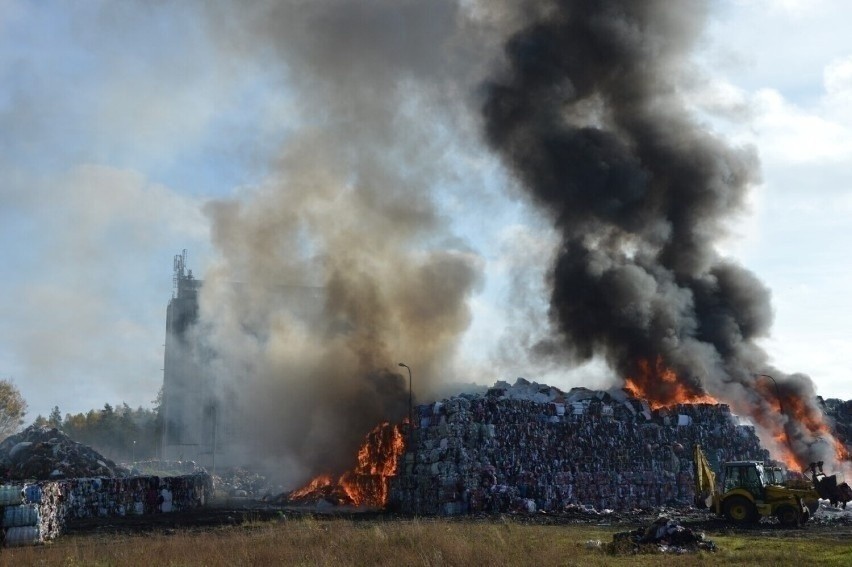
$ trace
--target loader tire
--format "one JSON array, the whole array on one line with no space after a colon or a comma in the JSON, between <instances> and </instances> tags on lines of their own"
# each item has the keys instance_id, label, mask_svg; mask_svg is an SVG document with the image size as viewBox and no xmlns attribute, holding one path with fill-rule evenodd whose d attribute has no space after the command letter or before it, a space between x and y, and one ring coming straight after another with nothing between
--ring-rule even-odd
<instances>
[{"instance_id":1,"label":"loader tire","mask_svg":"<svg viewBox=\"0 0 852 567\"><path fill-rule=\"evenodd\" d=\"M787 527L793 527L797 526L801 523L804 523L804 519L800 517L801 513L792 505L782 505L777 508L775 514L781 525Z\"/></svg>"},{"instance_id":2,"label":"loader tire","mask_svg":"<svg viewBox=\"0 0 852 567\"><path fill-rule=\"evenodd\" d=\"M757 510L753 503L746 498L741 496L733 496L725 500L723 507L724 516L729 520L738 524L747 524L756 522L759 518Z\"/></svg>"}]
</instances>

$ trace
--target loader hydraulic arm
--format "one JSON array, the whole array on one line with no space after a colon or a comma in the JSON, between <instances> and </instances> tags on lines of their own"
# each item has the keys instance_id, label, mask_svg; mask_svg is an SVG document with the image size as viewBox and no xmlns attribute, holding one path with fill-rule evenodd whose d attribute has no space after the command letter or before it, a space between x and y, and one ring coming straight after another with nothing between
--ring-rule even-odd
<instances>
[{"instance_id":1,"label":"loader hydraulic arm","mask_svg":"<svg viewBox=\"0 0 852 567\"><path fill-rule=\"evenodd\" d=\"M711 468L700 446L697 443L694 447L694 462L695 502L696 507L701 509L708 508L711 504L713 496L716 490L715 478L715 474Z\"/></svg>"}]
</instances>

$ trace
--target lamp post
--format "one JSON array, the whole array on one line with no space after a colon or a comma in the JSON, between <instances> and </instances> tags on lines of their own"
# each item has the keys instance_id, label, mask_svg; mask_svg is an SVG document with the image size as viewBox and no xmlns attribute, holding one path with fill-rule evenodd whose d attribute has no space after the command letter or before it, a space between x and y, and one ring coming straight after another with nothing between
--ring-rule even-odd
<instances>
[{"instance_id":1,"label":"lamp post","mask_svg":"<svg viewBox=\"0 0 852 567\"><path fill-rule=\"evenodd\" d=\"M133 440L132 445L132 462L135 466L135 449L137 441L135 440Z\"/></svg>"},{"instance_id":2,"label":"lamp post","mask_svg":"<svg viewBox=\"0 0 852 567\"><path fill-rule=\"evenodd\" d=\"M771 375L765 374L759 373L761 374L755 374L756 377L762 377L769 378L773 383L775 387L776 395L778 399L779 406L779 410L783 415L783 407L782 400L779 387L776 380Z\"/></svg>"},{"instance_id":3,"label":"lamp post","mask_svg":"<svg viewBox=\"0 0 852 567\"><path fill-rule=\"evenodd\" d=\"M409 427L412 431L414 427L413 418L412 391L412 375L411 368L403 363L398 363L400 367L404 367L408 370L409 380Z\"/></svg>"}]
</instances>

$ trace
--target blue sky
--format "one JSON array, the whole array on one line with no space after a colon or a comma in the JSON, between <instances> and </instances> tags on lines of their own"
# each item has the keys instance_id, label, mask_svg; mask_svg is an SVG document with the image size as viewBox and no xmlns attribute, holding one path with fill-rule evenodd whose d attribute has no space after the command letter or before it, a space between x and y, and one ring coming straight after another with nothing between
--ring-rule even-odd
<instances>
[{"instance_id":1,"label":"blue sky","mask_svg":"<svg viewBox=\"0 0 852 567\"><path fill-rule=\"evenodd\" d=\"M278 154L292 134L325 117L305 114L292 86L298 79L274 51L245 49L238 38L223 37L197 17L195 3L36 2L0 0L0 262L0 376L13 378L30 404L30 419L58 404L63 412L85 411L108 402L148 406L161 384L166 303L171 295L171 256L187 247L191 266L199 276L216 260L203 207L209 199L246 199L269 175ZM852 352L852 160L852 39L845 28L852 19L852 6L842 1L729 1L716 2L694 63L703 79L684 87L698 117L733 142L757 147L764 179L750 194L748 213L733 222L721 249L755 271L772 290L776 317L773 336L764 343L777 367L810 374L822 396L852 398L845 353ZM608 384L613 378L597 364L574 371L492 362L505 333L510 278L523 272L531 293L545 293L539 281L553 236L545 224L511 187L495 159L482 147L450 130L446 133L453 171L436 189L438 208L464 245L482 258L486 278L472 302L473 319L458 356L457 382L489 382L521 375L560 386ZM532 305L544 317L544 299Z\"/></svg>"}]
</instances>

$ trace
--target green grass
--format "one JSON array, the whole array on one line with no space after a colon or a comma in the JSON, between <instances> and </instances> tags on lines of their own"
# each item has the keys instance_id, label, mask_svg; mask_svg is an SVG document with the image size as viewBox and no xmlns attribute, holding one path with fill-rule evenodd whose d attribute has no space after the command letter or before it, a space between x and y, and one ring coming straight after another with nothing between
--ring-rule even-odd
<instances>
[{"instance_id":1,"label":"green grass","mask_svg":"<svg viewBox=\"0 0 852 567\"><path fill-rule=\"evenodd\" d=\"M587 549L587 540L612 541L612 534L627 528L581 525L559 526L526 525L507 521L390 520L361 521L310 518L306 519L248 523L241 526L207 529L178 530L171 534L106 535L94 534L67 536L42 547L5 549L0 556L0 565L124 566L145 565L183 566L188 565L225 566L258 565L462 565L627 565L634 567L657 565L793 565L852 566L852 546L847 538L833 537L828 533L813 534L803 531L794 538L758 534L709 536L720 547L718 552L679 556L667 555L614 556L601 549Z\"/></svg>"}]
</instances>

